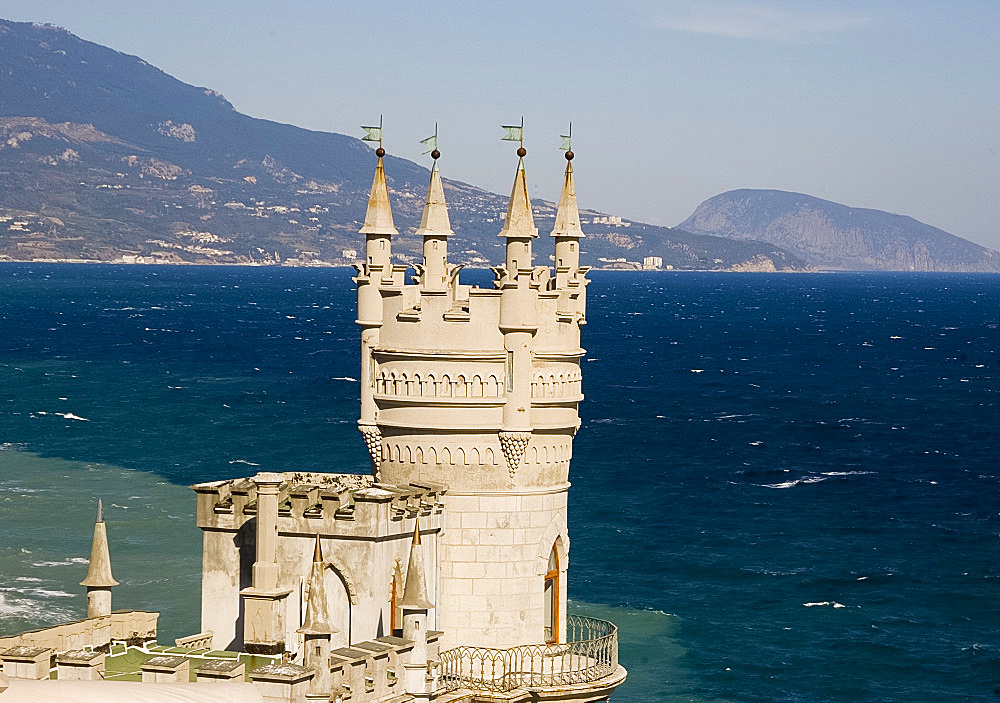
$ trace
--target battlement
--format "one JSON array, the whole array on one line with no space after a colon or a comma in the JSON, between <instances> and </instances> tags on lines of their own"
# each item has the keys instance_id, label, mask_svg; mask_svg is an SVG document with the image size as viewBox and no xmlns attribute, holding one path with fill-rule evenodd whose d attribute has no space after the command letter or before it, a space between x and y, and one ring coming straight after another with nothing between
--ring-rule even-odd
<instances>
[{"instance_id":1,"label":"battlement","mask_svg":"<svg viewBox=\"0 0 1000 703\"><path fill-rule=\"evenodd\" d=\"M441 515L444 506L442 500L447 488L441 484L411 484L402 486L377 483L371 475L350 474L288 472L277 475L283 480L278 488L278 525L282 533L304 535L322 534L331 536L368 537L379 524L399 522L407 518ZM237 531L257 514L257 485L249 478L198 483L190 487L197 493L197 525L203 529ZM397 532L404 534L408 528L400 527Z\"/></svg>"}]
</instances>

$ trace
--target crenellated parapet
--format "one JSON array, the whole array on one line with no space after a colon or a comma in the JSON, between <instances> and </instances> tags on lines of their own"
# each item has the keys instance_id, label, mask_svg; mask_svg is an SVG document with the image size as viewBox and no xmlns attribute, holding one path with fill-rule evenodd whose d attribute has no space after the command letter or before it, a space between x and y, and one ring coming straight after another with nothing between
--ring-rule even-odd
<instances>
[{"instance_id":1,"label":"crenellated parapet","mask_svg":"<svg viewBox=\"0 0 1000 703\"><path fill-rule=\"evenodd\" d=\"M373 526L419 516L426 517L441 514L446 486L438 484L381 485L368 475L287 472L279 475L281 479L277 492L277 516L279 533L287 535L362 537L370 536ZM201 529L237 532L258 515L258 487L251 479L240 479L208 482L191 486L197 495L196 523Z\"/></svg>"},{"instance_id":2,"label":"crenellated parapet","mask_svg":"<svg viewBox=\"0 0 1000 703\"><path fill-rule=\"evenodd\" d=\"M522 155L519 159L504 227L499 235L506 241L505 261L494 269L494 288L481 288L460 283L457 267L447 262L447 239L452 234L437 159L433 165L421 225L417 232L424 240L424 258L410 284L403 281L384 254L394 232L383 167L379 157L364 228L371 252L358 270L358 323L363 327L360 425L379 480L397 483L416 477L435 479L455 488L538 486L538 474L516 470L525 454L502 448L524 444L510 433L546 447L545 434L563 434L569 442L579 425L577 406L582 399L580 327L586 323L585 296L587 267L579 266L580 227L571 165L568 161L563 191L553 234L556 252L554 268L533 264L533 240L537 238ZM554 467L561 483L568 481L568 467L559 462ZM476 467L473 480L465 467Z\"/></svg>"}]
</instances>

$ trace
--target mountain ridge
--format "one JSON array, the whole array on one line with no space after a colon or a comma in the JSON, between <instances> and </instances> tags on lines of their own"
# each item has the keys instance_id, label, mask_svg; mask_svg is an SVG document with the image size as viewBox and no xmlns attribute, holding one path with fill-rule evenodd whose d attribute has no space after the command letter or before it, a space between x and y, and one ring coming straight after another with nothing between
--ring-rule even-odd
<instances>
[{"instance_id":1,"label":"mountain ridge","mask_svg":"<svg viewBox=\"0 0 1000 703\"><path fill-rule=\"evenodd\" d=\"M0 20L0 260L158 261L180 263L349 263L364 241L357 231L364 216L375 158L370 147L356 138L254 118L238 112L217 90L185 84L140 58L86 41L59 27ZM615 218L585 208L582 260L586 265L636 268L645 256L660 256L665 267L700 269L757 268L799 271L804 262L779 247L759 242L742 242ZM448 178L445 183L455 233L450 246L454 262L480 266L503 258L497 236L506 210L506 197ZM399 235L394 249L402 260L419 260L420 240L412 234L418 224L429 175L428 168L387 154L386 167ZM555 205L535 198L532 205L542 232L554 219ZM541 264L548 252L537 252Z\"/></svg>"}]
</instances>

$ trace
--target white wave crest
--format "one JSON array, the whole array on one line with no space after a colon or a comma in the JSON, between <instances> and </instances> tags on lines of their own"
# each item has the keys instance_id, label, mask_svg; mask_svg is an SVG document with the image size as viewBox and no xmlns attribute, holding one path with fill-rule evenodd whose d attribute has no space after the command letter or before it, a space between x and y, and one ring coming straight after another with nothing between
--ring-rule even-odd
<instances>
[{"instance_id":1,"label":"white wave crest","mask_svg":"<svg viewBox=\"0 0 1000 703\"><path fill-rule=\"evenodd\" d=\"M848 607L836 601L824 601L822 602L809 602L801 604L805 607L816 607L829 606L838 609Z\"/></svg>"},{"instance_id":2,"label":"white wave crest","mask_svg":"<svg viewBox=\"0 0 1000 703\"><path fill-rule=\"evenodd\" d=\"M810 476L774 484L763 484L762 487L777 489L783 489L792 488L796 486L822 482L828 480L829 476Z\"/></svg>"},{"instance_id":3,"label":"white wave crest","mask_svg":"<svg viewBox=\"0 0 1000 703\"><path fill-rule=\"evenodd\" d=\"M31 566L40 567L67 566L82 564L89 564L89 559L77 557L70 558L58 561L42 561L34 562Z\"/></svg>"}]
</instances>

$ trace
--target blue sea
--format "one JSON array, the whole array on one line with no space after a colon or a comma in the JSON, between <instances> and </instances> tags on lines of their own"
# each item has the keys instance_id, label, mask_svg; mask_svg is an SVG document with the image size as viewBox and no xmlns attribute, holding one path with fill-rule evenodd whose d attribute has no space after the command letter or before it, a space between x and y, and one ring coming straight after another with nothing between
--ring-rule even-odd
<instances>
[{"instance_id":1,"label":"blue sea","mask_svg":"<svg viewBox=\"0 0 1000 703\"><path fill-rule=\"evenodd\" d=\"M953 274L734 274L594 272L588 293L583 418L571 468L570 608L616 621L621 626L621 659L631 675L613 701L1000 701L1000 276ZM366 471L366 452L356 429L358 341L350 272L336 269L1 264L0 269L0 635L84 614L83 579L97 497L105 501L117 587L114 606L162 610L161 641L197 631L200 534L193 524L194 482L271 470ZM488 273L463 271L463 282L488 282Z\"/></svg>"}]
</instances>

